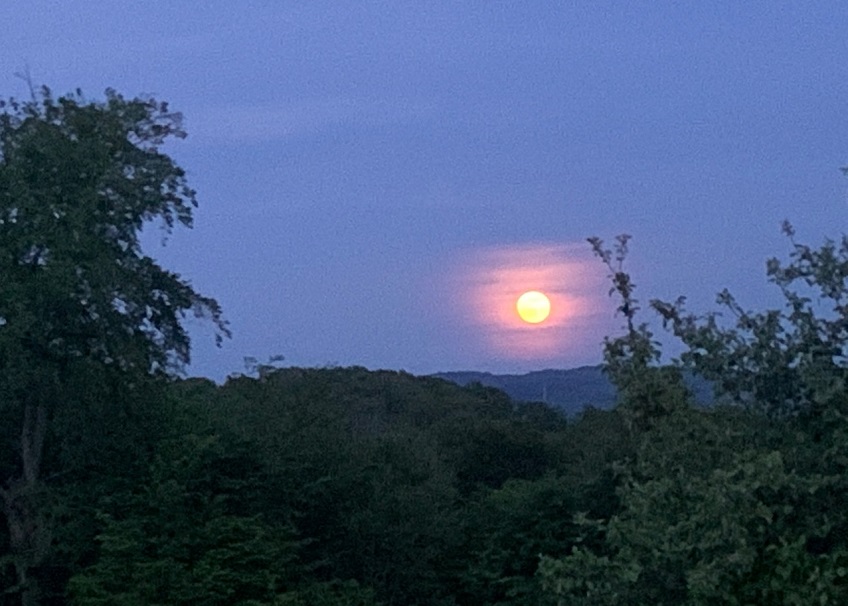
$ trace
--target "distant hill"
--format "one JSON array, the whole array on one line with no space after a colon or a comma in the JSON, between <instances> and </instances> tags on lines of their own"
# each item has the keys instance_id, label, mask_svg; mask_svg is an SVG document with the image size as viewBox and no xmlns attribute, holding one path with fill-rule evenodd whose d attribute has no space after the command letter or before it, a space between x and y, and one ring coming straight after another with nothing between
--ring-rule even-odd
<instances>
[{"instance_id":1,"label":"distant hill","mask_svg":"<svg viewBox=\"0 0 848 606\"><path fill-rule=\"evenodd\" d=\"M585 366L572 369L550 369L518 375L505 374L499 375L484 372L466 371L437 373L432 375L464 386L473 383L497 388L503 391L516 401L531 402L543 402L561 409L568 415L577 415L589 406L601 409L611 409L616 403L616 390L604 373L601 366ZM691 377L686 382L695 394L696 401L702 404L709 403L712 399L711 385L702 379Z\"/></svg>"}]
</instances>

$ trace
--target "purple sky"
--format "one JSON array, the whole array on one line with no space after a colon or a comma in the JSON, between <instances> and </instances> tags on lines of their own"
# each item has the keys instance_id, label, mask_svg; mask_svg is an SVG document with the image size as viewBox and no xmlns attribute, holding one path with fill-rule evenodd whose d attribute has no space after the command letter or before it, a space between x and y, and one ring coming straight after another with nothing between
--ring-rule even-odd
<instances>
[{"instance_id":1,"label":"purple sky","mask_svg":"<svg viewBox=\"0 0 848 606\"><path fill-rule=\"evenodd\" d=\"M784 257L790 248L778 229L783 218L794 222L801 240L813 244L841 235L848 223L848 181L838 169L848 162L848 8L844 2L419 2L166 2L13 0L5 3L0 31L0 95L26 97L26 86L13 75L28 66L34 80L62 93L79 87L93 99L110 86L129 96L151 92L185 114L189 138L168 147L200 194L195 229L176 232L164 250L154 229L147 250L223 305L235 337L217 350L209 329L196 328L191 373L219 379L243 368L242 357L282 354L290 365L352 364L422 373L463 369L515 372L600 362L600 338L618 330L600 262L593 260L585 237L633 234L630 268L642 299L687 295L694 310L714 309L714 293L728 286L748 308L777 303L763 271L768 256ZM552 320L543 327L524 326L499 315L516 291L543 287L554 293Z\"/></svg>"}]
</instances>

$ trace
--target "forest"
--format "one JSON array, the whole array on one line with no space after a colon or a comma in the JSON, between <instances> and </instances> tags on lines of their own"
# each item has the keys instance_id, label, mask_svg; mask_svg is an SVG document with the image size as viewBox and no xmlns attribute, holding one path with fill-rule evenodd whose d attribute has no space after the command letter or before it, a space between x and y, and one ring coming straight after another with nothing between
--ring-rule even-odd
<instances>
[{"instance_id":1,"label":"forest","mask_svg":"<svg viewBox=\"0 0 848 606\"><path fill-rule=\"evenodd\" d=\"M128 99L111 90L102 102L87 101L80 92L56 98L46 87L27 100L0 103L0 605L80 605L387 606L848 604L848 390L845 359L848 334L848 239L827 240L817 248L800 243L787 222L788 261L768 260L765 278L784 294L781 309L746 311L728 291L718 294L719 311L701 316L687 311L684 300L640 303L625 264L630 238L589 239L626 328L604 342L604 370L618 390L613 410L587 408L575 419L541 403L516 402L497 389L365 368L277 368L270 362L221 384L181 377L191 349L182 321L188 314L208 318L220 340L230 335L219 304L142 253L137 234L148 220L190 227L196 200L181 168L160 149L166 139L184 136L179 113L152 99ZM685 346L678 359L666 360L648 322L656 319ZM689 372L715 385L714 403L697 405L683 378Z\"/></svg>"}]
</instances>

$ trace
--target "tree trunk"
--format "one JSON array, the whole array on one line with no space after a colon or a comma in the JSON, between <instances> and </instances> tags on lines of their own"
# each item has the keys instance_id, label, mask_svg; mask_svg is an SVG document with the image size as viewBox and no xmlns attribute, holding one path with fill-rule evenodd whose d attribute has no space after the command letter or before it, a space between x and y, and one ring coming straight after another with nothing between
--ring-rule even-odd
<instances>
[{"instance_id":1,"label":"tree trunk","mask_svg":"<svg viewBox=\"0 0 848 606\"><path fill-rule=\"evenodd\" d=\"M21 472L19 477L9 479L6 486L0 490L9 533L10 549L15 568L22 606L37 606L40 602L37 580L31 573L34 568L43 563L49 550L51 533L43 501L43 491L40 482L41 461L47 428L48 417L46 405L26 405L20 442Z\"/></svg>"}]
</instances>

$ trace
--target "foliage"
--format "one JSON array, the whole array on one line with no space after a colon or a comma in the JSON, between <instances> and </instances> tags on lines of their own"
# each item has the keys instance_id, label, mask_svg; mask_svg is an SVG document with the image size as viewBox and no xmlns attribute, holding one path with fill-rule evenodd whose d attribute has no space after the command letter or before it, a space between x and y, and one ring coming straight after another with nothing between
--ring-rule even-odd
<instances>
[{"instance_id":1,"label":"foliage","mask_svg":"<svg viewBox=\"0 0 848 606\"><path fill-rule=\"evenodd\" d=\"M163 444L151 467L149 480L132 493L121 497L124 502L119 514L101 513L104 530L98 537L100 552L97 562L71 579L70 588L75 603L83 605L134 604L230 604L249 605L271 604L292 580L286 575L297 553L289 528L267 522L261 513L252 513L250 503L239 502L256 491L250 484L259 481L240 465L233 466L216 437L189 434Z\"/></svg>"},{"instance_id":2,"label":"foliage","mask_svg":"<svg viewBox=\"0 0 848 606\"><path fill-rule=\"evenodd\" d=\"M544 558L540 569L546 588L564 604L842 604L848 599L848 529L845 472L846 451L844 369L845 284L848 244L838 248L829 241L818 252L793 241L792 261L786 267L772 259L767 265L768 277L784 291L788 311L744 312L727 291L718 300L736 315L735 327L722 327L717 313L701 318L683 313L683 299L671 304L655 301L651 304L688 348L681 357L681 365L714 381L720 396L741 408L716 408L704 411L689 407L673 370L664 377L651 371L660 354L644 324L638 328L629 316L627 335L606 345L608 369L624 388L621 407L638 421L637 447L632 457L619 462L619 510L601 518L582 516L583 536L568 556ZM633 301L630 277L613 275L613 291L623 297L622 312L627 314ZM798 280L832 303L825 318L814 300L792 288ZM611 255L596 238L591 244L609 268ZM627 237L619 239L617 272L626 253ZM795 236L788 224L783 227L790 237Z\"/></svg>"},{"instance_id":3,"label":"foliage","mask_svg":"<svg viewBox=\"0 0 848 606\"><path fill-rule=\"evenodd\" d=\"M189 360L189 338L180 321L187 311L213 319L219 340L229 334L216 301L196 293L187 281L163 268L141 251L138 236L144 223L160 218L169 231L177 222L190 227L195 194L186 184L184 171L158 148L169 138L185 136L179 114L170 111L166 103L139 99L128 100L109 89L104 102L87 102L80 92L57 98L45 87L29 101L0 100L0 325L0 414L18 427L11 451L0 459L6 473L0 491L8 536L8 561L15 567L16 591L25 605L36 604L50 592L38 586L45 568L56 553L52 545L56 518L61 513L61 484L69 470L83 470L95 456L72 437L88 434L94 427L80 427L71 408L82 418L102 415L98 408L110 399L118 416L124 403L142 400L153 376L163 377ZM82 439L81 444L94 445L98 440Z\"/></svg>"},{"instance_id":4,"label":"foliage","mask_svg":"<svg viewBox=\"0 0 848 606\"><path fill-rule=\"evenodd\" d=\"M828 529L835 517L822 506L839 481L836 477L791 470L782 452L765 448L743 448L749 436L707 413L693 411L654 430L659 445L647 445L621 491L622 511L607 521L588 522L587 532L603 532L607 538L601 551L579 547L567 558L546 561L543 568L551 589L574 604L645 604L844 603L847 587L838 581L847 553L844 545L825 553L813 553L808 540Z\"/></svg>"},{"instance_id":5,"label":"foliage","mask_svg":"<svg viewBox=\"0 0 848 606\"><path fill-rule=\"evenodd\" d=\"M745 311L726 289L718 295L718 303L736 319L733 327L721 327L719 313L712 313L703 318L685 313L682 298L673 304L655 301L651 304L662 316L665 323L688 348L682 356L683 363L714 382L720 394L733 401L760 408L768 415L784 416L809 411L845 389L848 300L848 237L844 237L839 245L829 240L817 251L794 240L795 231L787 221L782 228L792 243L791 261L787 266L772 258L767 263L768 280L780 288L785 300L785 311L774 309L757 313Z\"/></svg>"},{"instance_id":6,"label":"foliage","mask_svg":"<svg viewBox=\"0 0 848 606\"><path fill-rule=\"evenodd\" d=\"M621 408L631 426L637 430L647 429L655 419L671 413L685 405L690 395L684 383L682 374L678 368L660 365L661 351L646 323L636 324L635 317L640 308L634 295L635 285L622 267L628 252L629 235L619 235L613 250L607 249L599 238L590 238L589 242L594 252L608 269L612 286L609 292L610 296L616 295L621 299L617 311L624 316L626 323L626 333L622 337L604 339L604 368L619 391Z\"/></svg>"},{"instance_id":7,"label":"foliage","mask_svg":"<svg viewBox=\"0 0 848 606\"><path fill-rule=\"evenodd\" d=\"M466 602L484 604L544 605L557 603L550 595L543 591L536 573L541 553L566 555L579 535L572 520L577 492L567 479L550 475L535 480L510 479L502 487L489 493L469 512L474 521L468 530L470 536L466 547L470 564L464 573L463 590Z\"/></svg>"},{"instance_id":8,"label":"foliage","mask_svg":"<svg viewBox=\"0 0 848 606\"><path fill-rule=\"evenodd\" d=\"M305 541L301 554L310 575L321 582L356 580L361 586L373 588L376 598L388 604L445 603L452 559L461 540L462 519L455 462L461 460L464 445L453 442L453 427L481 422L485 417L504 418L512 416L512 406L499 394L475 388L463 389L441 380L413 377L404 373L369 372L359 368L329 368L321 369L281 369L260 379L234 378L221 390L216 407L219 424L253 441L272 477L268 490L295 509L295 526Z\"/></svg>"},{"instance_id":9,"label":"foliage","mask_svg":"<svg viewBox=\"0 0 848 606\"><path fill-rule=\"evenodd\" d=\"M179 320L186 310L209 315L219 329L218 339L228 334L216 301L197 294L184 279L160 267L140 250L139 233L144 223L159 218L169 230L177 222L190 227L196 193L186 185L184 171L158 149L169 137L184 137L180 114L153 100L128 100L108 89L104 103L86 102L79 93L55 99L46 87L31 102L0 101L0 219L0 270L5 278L0 297L0 344L5 352L14 347L15 357L28 353L25 366L35 372L48 360L91 359L121 368L163 371L189 358L189 339ZM12 364L11 356L4 356L4 363Z\"/></svg>"}]
</instances>

